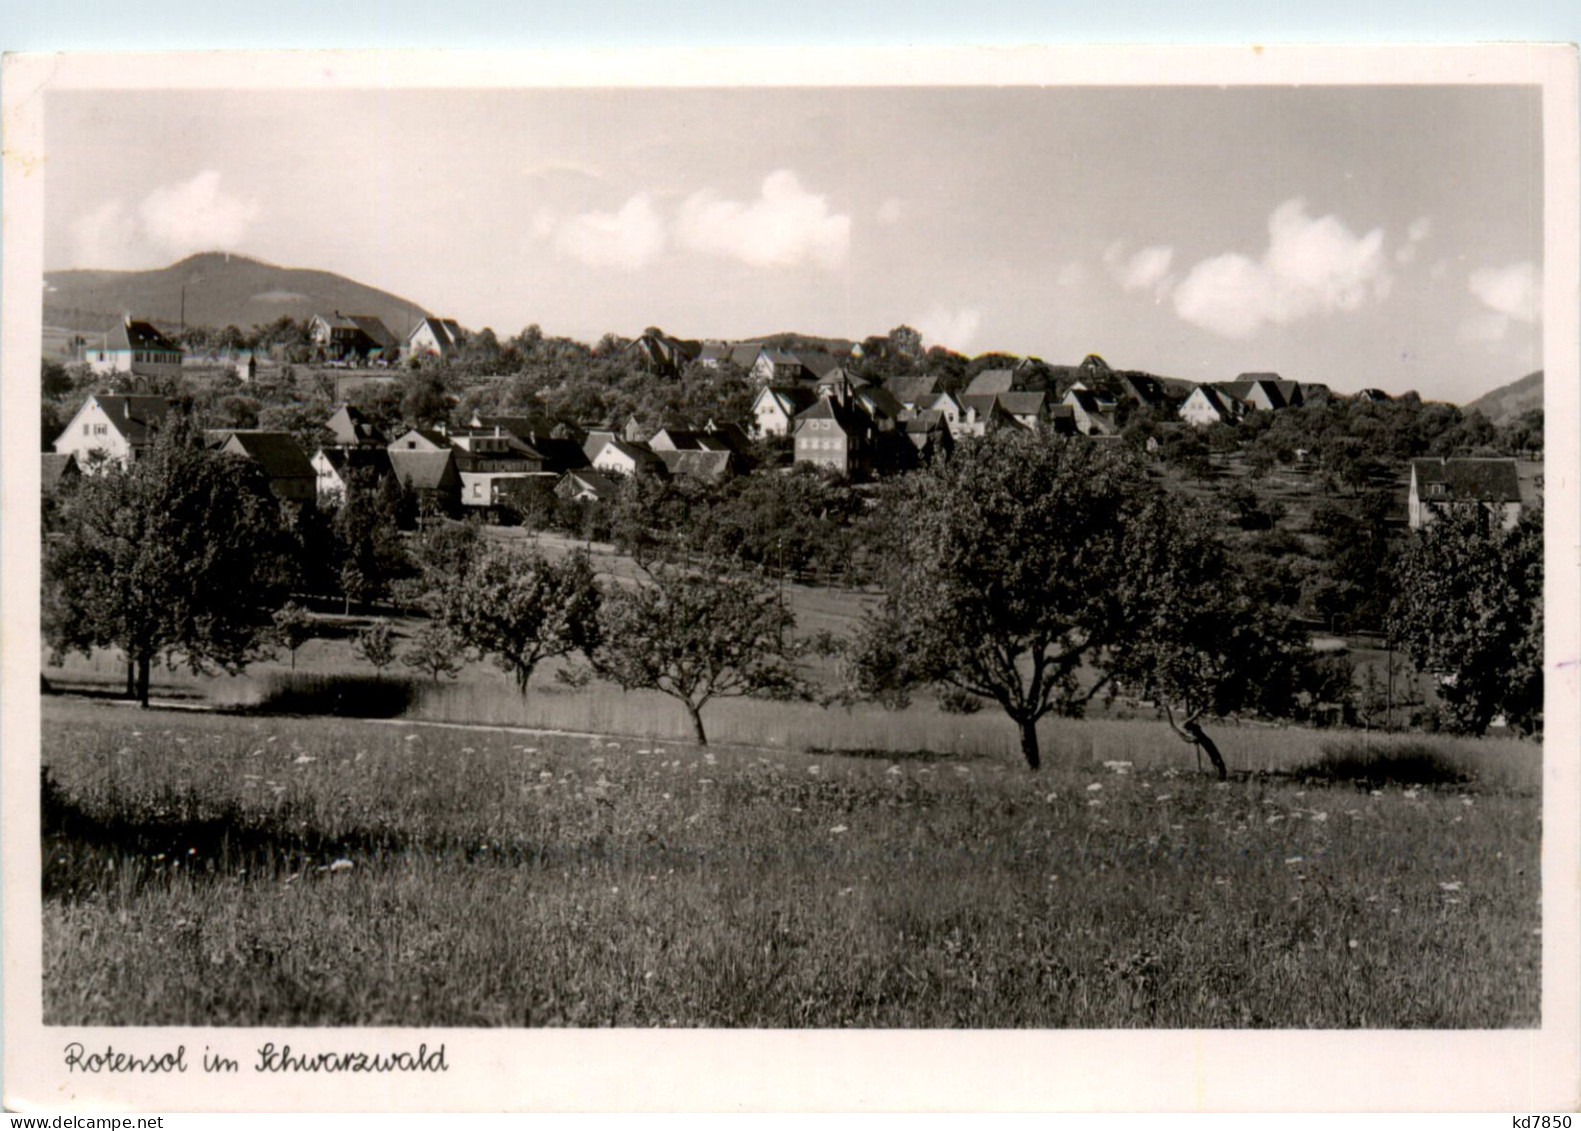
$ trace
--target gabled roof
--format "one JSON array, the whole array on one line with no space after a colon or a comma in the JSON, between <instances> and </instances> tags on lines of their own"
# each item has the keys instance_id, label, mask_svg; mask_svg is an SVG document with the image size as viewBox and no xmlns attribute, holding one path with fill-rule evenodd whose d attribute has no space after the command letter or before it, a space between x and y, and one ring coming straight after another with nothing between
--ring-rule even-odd
<instances>
[{"instance_id":1,"label":"gabled roof","mask_svg":"<svg viewBox=\"0 0 1581 1131\"><path fill-rule=\"evenodd\" d=\"M604 429L592 429L587 432L586 437L581 446L585 458L590 462L595 460L606 444L612 442L617 438L617 434L612 430Z\"/></svg>"},{"instance_id":2,"label":"gabled roof","mask_svg":"<svg viewBox=\"0 0 1581 1131\"><path fill-rule=\"evenodd\" d=\"M852 412L830 397L819 397L817 403L795 417L795 429L799 431L810 422L829 419L834 421L840 429L848 435L859 436L866 432L865 424Z\"/></svg>"},{"instance_id":3,"label":"gabled roof","mask_svg":"<svg viewBox=\"0 0 1581 1131\"><path fill-rule=\"evenodd\" d=\"M968 395L981 395L1005 393L1012 391L1014 382L1014 371L1010 369L988 369L980 372L972 379L964 392Z\"/></svg>"},{"instance_id":4,"label":"gabled roof","mask_svg":"<svg viewBox=\"0 0 1581 1131\"><path fill-rule=\"evenodd\" d=\"M130 445L138 446L151 441L152 433L163 421L170 408L169 401L160 395L95 394L88 399L95 402Z\"/></svg>"},{"instance_id":5,"label":"gabled roof","mask_svg":"<svg viewBox=\"0 0 1581 1131\"><path fill-rule=\"evenodd\" d=\"M442 452L390 450L388 456L392 470L402 484L409 483L415 490L438 490L458 487L460 482L452 451L448 449Z\"/></svg>"},{"instance_id":6,"label":"gabled roof","mask_svg":"<svg viewBox=\"0 0 1581 1131\"><path fill-rule=\"evenodd\" d=\"M979 417L986 417L991 414L998 402L998 393L962 393L957 399L963 410L975 411Z\"/></svg>"},{"instance_id":7,"label":"gabled roof","mask_svg":"<svg viewBox=\"0 0 1581 1131\"><path fill-rule=\"evenodd\" d=\"M556 487L557 494L568 486L579 486L592 493L599 501L606 501L615 498L619 492L619 484L605 473L589 469L569 470Z\"/></svg>"},{"instance_id":8,"label":"gabled roof","mask_svg":"<svg viewBox=\"0 0 1581 1131\"><path fill-rule=\"evenodd\" d=\"M1505 503L1521 501L1516 460L1511 459L1483 458L1417 459L1412 461L1413 480L1419 485L1419 495L1427 494L1422 489L1434 484L1444 484L1446 491L1444 497L1455 499Z\"/></svg>"},{"instance_id":9,"label":"gabled roof","mask_svg":"<svg viewBox=\"0 0 1581 1131\"><path fill-rule=\"evenodd\" d=\"M655 453L663 462L672 475L703 479L716 482L728 477L733 473L733 453L727 450L666 450Z\"/></svg>"},{"instance_id":10,"label":"gabled roof","mask_svg":"<svg viewBox=\"0 0 1581 1131\"><path fill-rule=\"evenodd\" d=\"M798 385L767 385L758 396L768 395L775 400L786 415L792 417L812 406L818 399L816 392L810 387Z\"/></svg>"},{"instance_id":11,"label":"gabled roof","mask_svg":"<svg viewBox=\"0 0 1581 1131\"><path fill-rule=\"evenodd\" d=\"M666 449L674 451L730 451L731 445L718 435L704 430L677 428L662 428L649 439L648 446L657 453Z\"/></svg>"},{"instance_id":12,"label":"gabled roof","mask_svg":"<svg viewBox=\"0 0 1581 1131\"><path fill-rule=\"evenodd\" d=\"M180 353L180 348L149 322L127 318L110 330L106 338L106 350L121 350L148 351L159 350Z\"/></svg>"},{"instance_id":13,"label":"gabled roof","mask_svg":"<svg viewBox=\"0 0 1581 1131\"><path fill-rule=\"evenodd\" d=\"M342 445L373 444L382 444L387 442L383 432L375 426L360 409L352 405L343 405L326 421L326 426Z\"/></svg>"},{"instance_id":14,"label":"gabled roof","mask_svg":"<svg viewBox=\"0 0 1581 1131\"><path fill-rule=\"evenodd\" d=\"M853 396L876 418L898 419L906 408L896 397L883 387L870 385L853 391Z\"/></svg>"},{"instance_id":15,"label":"gabled roof","mask_svg":"<svg viewBox=\"0 0 1581 1131\"><path fill-rule=\"evenodd\" d=\"M798 359L803 367L817 379L821 379L834 370L842 367L845 358L821 351L809 350L797 355Z\"/></svg>"},{"instance_id":16,"label":"gabled roof","mask_svg":"<svg viewBox=\"0 0 1581 1131\"><path fill-rule=\"evenodd\" d=\"M611 436L590 458L595 462L608 448L612 447L633 461L634 465L639 469L647 468L654 469L664 466L664 461L645 443L635 443L618 436Z\"/></svg>"},{"instance_id":17,"label":"gabled roof","mask_svg":"<svg viewBox=\"0 0 1581 1131\"><path fill-rule=\"evenodd\" d=\"M347 316L342 315L337 311L329 315L315 314L314 320L324 323L329 329L353 332L358 331L360 328L354 320Z\"/></svg>"},{"instance_id":18,"label":"gabled roof","mask_svg":"<svg viewBox=\"0 0 1581 1131\"><path fill-rule=\"evenodd\" d=\"M1199 385L1193 390L1192 397L1200 395L1223 421L1232 421L1245 414L1249 407L1242 401L1221 387L1206 385Z\"/></svg>"},{"instance_id":19,"label":"gabled roof","mask_svg":"<svg viewBox=\"0 0 1581 1131\"><path fill-rule=\"evenodd\" d=\"M740 343L730 348L727 359L742 369L750 369L756 362L763 348L760 343Z\"/></svg>"},{"instance_id":20,"label":"gabled roof","mask_svg":"<svg viewBox=\"0 0 1581 1131\"><path fill-rule=\"evenodd\" d=\"M349 448L345 447L325 447L319 449L314 457L329 464L343 480L350 474L362 470L371 470L379 477L389 474L391 470L389 454L385 449L377 447Z\"/></svg>"},{"instance_id":21,"label":"gabled roof","mask_svg":"<svg viewBox=\"0 0 1581 1131\"><path fill-rule=\"evenodd\" d=\"M232 430L222 447L222 451L244 456L259 464L271 479L316 478L316 473L308 458L294 437L289 432L257 430Z\"/></svg>"},{"instance_id":22,"label":"gabled roof","mask_svg":"<svg viewBox=\"0 0 1581 1131\"><path fill-rule=\"evenodd\" d=\"M378 349L386 349L398 346L398 341L385 325L379 317L370 315L347 315L347 319L372 340Z\"/></svg>"},{"instance_id":23,"label":"gabled roof","mask_svg":"<svg viewBox=\"0 0 1581 1131\"><path fill-rule=\"evenodd\" d=\"M909 433L930 433L946 428L946 420L942 412L935 410L918 410L908 413L901 423L905 431Z\"/></svg>"},{"instance_id":24,"label":"gabled roof","mask_svg":"<svg viewBox=\"0 0 1581 1131\"><path fill-rule=\"evenodd\" d=\"M388 446L391 451L449 451L452 446L447 435L436 430L417 428L412 428L393 439ZM420 445L414 448L410 446L415 440Z\"/></svg>"},{"instance_id":25,"label":"gabled roof","mask_svg":"<svg viewBox=\"0 0 1581 1131\"><path fill-rule=\"evenodd\" d=\"M1045 392L1008 392L998 395L998 402L1007 411L1016 416L1025 416L1038 415L1043 412L1047 399Z\"/></svg>"},{"instance_id":26,"label":"gabled roof","mask_svg":"<svg viewBox=\"0 0 1581 1131\"><path fill-rule=\"evenodd\" d=\"M700 362L708 363L730 361L733 347L730 343L714 341L708 341L701 344L697 357Z\"/></svg>"},{"instance_id":27,"label":"gabled roof","mask_svg":"<svg viewBox=\"0 0 1581 1131\"><path fill-rule=\"evenodd\" d=\"M919 410L937 409L943 412L943 406L953 403L958 410L964 407L957 395L947 392L938 392L931 396L922 398L916 405Z\"/></svg>"},{"instance_id":28,"label":"gabled roof","mask_svg":"<svg viewBox=\"0 0 1581 1131\"><path fill-rule=\"evenodd\" d=\"M1217 388L1249 404L1253 404L1253 397L1260 391L1272 409L1281 409L1289 406L1294 382L1283 382L1274 378L1264 378L1246 379L1220 384Z\"/></svg>"},{"instance_id":29,"label":"gabled roof","mask_svg":"<svg viewBox=\"0 0 1581 1131\"><path fill-rule=\"evenodd\" d=\"M918 377L891 377L884 382L883 387L904 405L919 407L922 400L930 397L937 393L938 379L932 376Z\"/></svg>"},{"instance_id":30,"label":"gabled roof","mask_svg":"<svg viewBox=\"0 0 1581 1131\"><path fill-rule=\"evenodd\" d=\"M1168 398L1160 381L1150 375L1135 373L1120 373L1117 378L1123 394L1145 405L1156 405L1162 403Z\"/></svg>"},{"instance_id":31,"label":"gabled roof","mask_svg":"<svg viewBox=\"0 0 1581 1131\"><path fill-rule=\"evenodd\" d=\"M426 317L417 323L405 338L409 343L424 326L428 327L431 334L442 350L460 347L463 334L459 325L454 319Z\"/></svg>"}]
</instances>

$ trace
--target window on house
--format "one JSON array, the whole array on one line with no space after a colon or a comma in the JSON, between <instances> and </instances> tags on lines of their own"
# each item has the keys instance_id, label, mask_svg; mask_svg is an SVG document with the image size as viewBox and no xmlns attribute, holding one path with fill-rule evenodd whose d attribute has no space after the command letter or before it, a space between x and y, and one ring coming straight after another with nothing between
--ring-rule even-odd
<instances>
[{"instance_id":1,"label":"window on house","mask_svg":"<svg viewBox=\"0 0 1581 1131\"><path fill-rule=\"evenodd\" d=\"M90 425L85 423L83 426L83 433L86 437L91 434Z\"/></svg>"},{"instance_id":2,"label":"window on house","mask_svg":"<svg viewBox=\"0 0 1581 1131\"><path fill-rule=\"evenodd\" d=\"M98 424L94 426L94 433L97 435L107 435L107 425L103 424Z\"/></svg>"}]
</instances>

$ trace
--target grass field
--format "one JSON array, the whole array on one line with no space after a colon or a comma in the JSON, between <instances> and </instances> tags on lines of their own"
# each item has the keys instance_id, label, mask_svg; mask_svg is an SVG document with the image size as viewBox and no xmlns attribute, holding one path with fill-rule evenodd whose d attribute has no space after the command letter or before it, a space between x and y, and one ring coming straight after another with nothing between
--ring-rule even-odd
<instances>
[{"instance_id":1,"label":"grass field","mask_svg":"<svg viewBox=\"0 0 1581 1131\"><path fill-rule=\"evenodd\" d=\"M1006 754L949 753L942 741L903 746L936 722L909 713L887 752L862 756L761 749L340 720L229 717L50 699L43 704L45 1020L59 1024L1083 1027L1516 1027L1539 1022L1539 746L1435 741L1433 750L1299 731L1227 730L1222 741L1233 766L1285 771L1237 774L1223 786L1195 773L1188 750L1150 720L1063 722L1050 729L1045 773L1031 776ZM1326 759L1323 775L1290 772Z\"/></svg>"}]
</instances>

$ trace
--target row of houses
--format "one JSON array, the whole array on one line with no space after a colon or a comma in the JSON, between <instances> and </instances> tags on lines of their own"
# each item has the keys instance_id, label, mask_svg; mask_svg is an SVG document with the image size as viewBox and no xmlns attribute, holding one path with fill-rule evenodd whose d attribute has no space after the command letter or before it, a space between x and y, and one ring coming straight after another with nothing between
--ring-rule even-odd
<instances>
[{"instance_id":1,"label":"row of houses","mask_svg":"<svg viewBox=\"0 0 1581 1131\"><path fill-rule=\"evenodd\" d=\"M403 340L394 336L377 316L335 312L314 315L308 325L308 337L325 359L337 363L362 365L391 364L423 356L450 358L460 349L468 336L454 319L426 317L419 319ZM255 375L257 358L252 350L230 350L206 355L190 354L149 321L127 317L104 334L97 346L84 349L83 359L97 375L124 373L158 377L178 376L184 364L221 362L235 365L245 378Z\"/></svg>"}]
</instances>

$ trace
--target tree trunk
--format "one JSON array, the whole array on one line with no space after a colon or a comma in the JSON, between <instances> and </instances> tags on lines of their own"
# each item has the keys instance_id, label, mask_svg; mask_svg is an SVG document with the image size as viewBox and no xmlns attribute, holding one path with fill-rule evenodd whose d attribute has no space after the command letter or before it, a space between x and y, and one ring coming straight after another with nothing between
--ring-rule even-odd
<instances>
[{"instance_id":1,"label":"tree trunk","mask_svg":"<svg viewBox=\"0 0 1581 1131\"><path fill-rule=\"evenodd\" d=\"M1186 729L1195 743L1202 751L1206 752L1217 773L1219 780L1223 781L1227 779L1227 768L1216 745L1194 720L1186 724Z\"/></svg>"},{"instance_id":2,"label":"tree trunk","mask_svg":"<svg viewBox=\"0 0 1581 1131\"><path fill-rule=\"evenodd\" d=\"M126 668L126 685L125 694L128 699L135 698L137 692L136 673L136 669L134 661L128 657Z\"/></svg>"},{"instance_id":3,"label":"tree trunk","mask_svg":"<svg viewBox=\"0 0 1581 1131\"><path fill-rule=\"evenodd\" d=\"M143 657L138 660L137 671L137 685L136 694L141 707L145 709L149 706L150 686L151 658Z\"/></svg>"},{"instance_id":4,"label":"tree trunk","mask_svg":"<svg viewBox=\"0 0 1581 1131\"><path fill-rule=\"evenodd\" d=\"M1038 738L1036 730L1036 720L1028 722L1019 722L1021 745L1022 752L1031 771L1038 771L1041 765Z\"/></svg>"},{"instance_id":5,"label":"tree trunk","mask_svg":"<svg viewBox=\"0 0 1581 1131\"><path fill-rule=\"evenodd\" d=\"M689 713L697 743L701 746L707 746L708 742L702 719L700 707L695 706L688 702L686 705Z\"/></svg>"}]
</instances>

